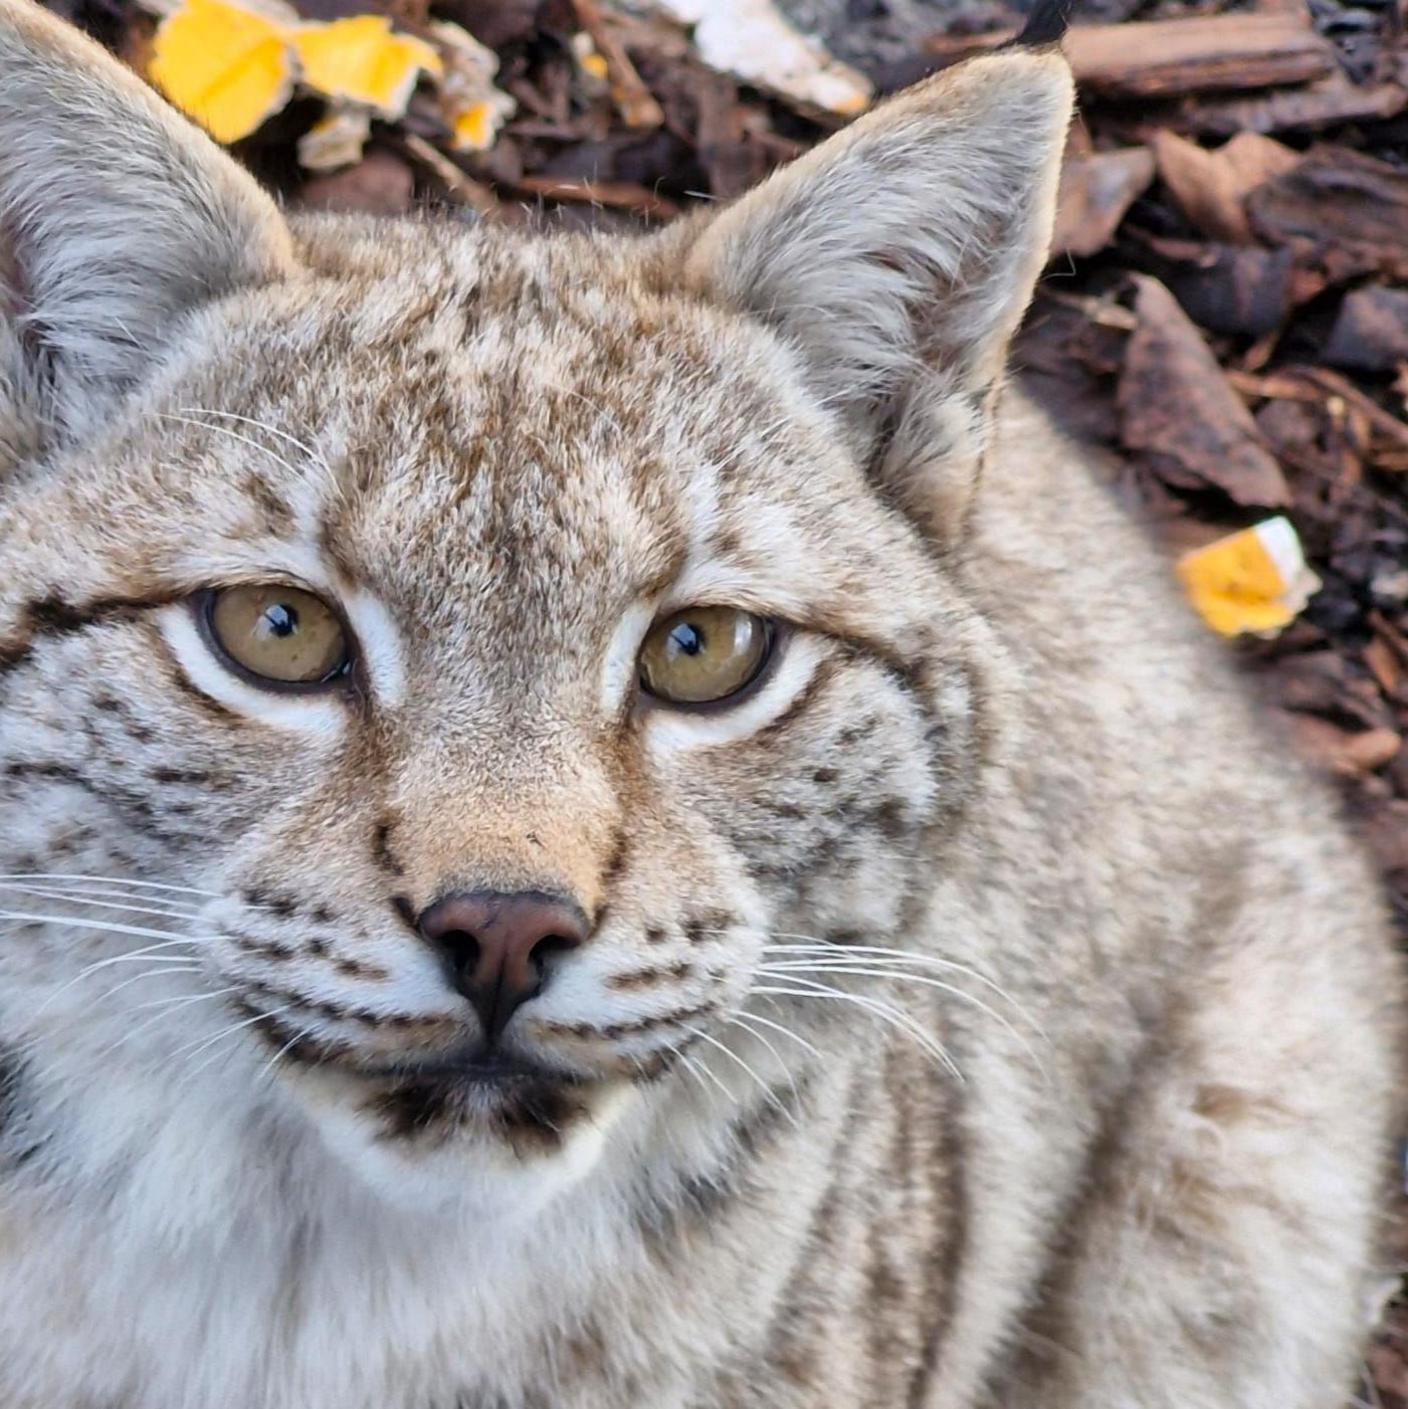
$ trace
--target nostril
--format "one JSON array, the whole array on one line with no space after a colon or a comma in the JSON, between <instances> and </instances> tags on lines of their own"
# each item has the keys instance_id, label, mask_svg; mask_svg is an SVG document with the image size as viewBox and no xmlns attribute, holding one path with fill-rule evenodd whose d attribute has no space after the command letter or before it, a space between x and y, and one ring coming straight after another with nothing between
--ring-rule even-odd
<instances>
[{"instance_id":1,"label":"nostril","mask_svg":"<svg viewBox=\"0 0 1408 1409\"><path fill-rule=\"evenodd\" d=\"M455 976L470 976L476 971L481 955L481 945L474 935L464 930L448 930L437 936L435 942Z\"/></svg>"},{"instance_id":2,"label":"nostril","mask_svg":"<svg viewBox=\"0 0 1408 1409\"><path fill-rule=\"evenodd\" d=\"M530 951L530 961L541 967L543 963L557 955L563 954L580 947L581 941L573 937L551 933L539 940Z\"/></svg>"}]
</instances>

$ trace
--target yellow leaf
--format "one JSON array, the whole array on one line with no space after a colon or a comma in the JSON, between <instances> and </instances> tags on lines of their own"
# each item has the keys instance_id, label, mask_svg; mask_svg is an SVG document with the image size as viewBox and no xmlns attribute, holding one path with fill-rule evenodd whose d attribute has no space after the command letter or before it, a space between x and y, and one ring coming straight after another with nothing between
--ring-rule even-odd
<instances>
[{"instance_id":1,"label":"yellow leaf","mask_svg":"<svg viewBox=\"0 0 1408 1409\"><path fill-rule=\"evenodd\" d=\"M293 66L283 32L268 19L220 0L190 0L160 23L156 33L149 75L165 95L220 141L229 143L248 135L289 100L293 86Z\"/></svg>"},{"instance_id":2,"label":"yellow leaf","mask_svg":"<svg viewBox=\"0 0 1408 1409\"><path fill-rule=\"evenodd\" d=\"M1181 556L1175 570L1193 604L1208 625L1227 637L1243 633L1273 635L1292 621L1321 583L1306 565L1298 537L1288 518L1276 517Z\"/></svg>"},{"instance_id":3,"label":"yellow leaf","mask_svg":"<svg viewBox=\"0 0 1408 1409\"><path fill-rule=\"evenodd\" d=\"M417 38L392 33L389 19L380 15L362 15L330 22L301 26L290 35L302 66L303 81L310 87L334 99L363 103L389 118L403 114L421 70L437 76L443 71L440 57L432 46Z\"/></svg>"},{"instance_id":4,"label":"yellow leaf","mask_svg":"<svg viewBox=\"0 0 1408 1409\"><path fill-rule=\"evenodd\" d=\"M496 134L504 119L503 107L491 100L485 100L474 104L455 116L453 122L452 149L463 151L467 150L482 151L492 147Z\"/></svg>"}]
</instances>

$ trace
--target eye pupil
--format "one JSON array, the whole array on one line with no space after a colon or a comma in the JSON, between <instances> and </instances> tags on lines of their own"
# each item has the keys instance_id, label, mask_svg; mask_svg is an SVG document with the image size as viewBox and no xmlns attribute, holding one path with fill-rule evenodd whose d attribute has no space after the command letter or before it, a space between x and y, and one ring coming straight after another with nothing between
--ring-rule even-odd
<instances>
[{"instance_id":1,"label":"eye pupil","mask_svg":"<svg viewBox=\"0 0 1408 1409\"><path fill-rule=\"evenodd\" d=\"M705 648L707 643L703 632L690 622L679 622L670 633L670 640L677 650L691 657L699 655Z\"/></svg>"},{"instance_id":2,"label":"eye pupil","mask_svg":"<svg viewBox=\"0 0 1408 1409\"><path fill-rule=\"evenodd\" d=\"M261 619L267 634L282 639L293 635L297 630L299 621L297 609L282 603L273 603L266 608Z\"/></svg>"}]
</instances>

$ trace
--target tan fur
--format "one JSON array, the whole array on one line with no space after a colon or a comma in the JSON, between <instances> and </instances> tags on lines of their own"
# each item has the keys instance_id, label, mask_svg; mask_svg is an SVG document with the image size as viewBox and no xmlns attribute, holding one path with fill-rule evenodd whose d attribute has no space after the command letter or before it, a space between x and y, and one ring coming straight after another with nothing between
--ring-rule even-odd
<instances>
[{"instance_id":1,"label":"tan fur","mask_svg":"<svg viewBox=\"0 0 1408 1409\"><path fill-rule=\"evenodd\" d=\"M0 327L0 925L0 1400L17 1409L1130 1409L1331 1409L1347 1393L1377 1287L1375 1240L1390 1154L1401 988L1374 879L1320 786L1271 744L1149 550L1000 369L1045 252L1071 81L1053 53L993 55L899 96L732 208L636 244L424 222L280 217L228 159L27 0L0 0L0 230L11 232L9 318ZM506 1029L509 1050L575 1077L510 1098L394 1074L387 1064L460 1057L478 1028L410 921L440 895L473 887L559 891L583 906L594 930ZM188 599L211 585L297 580L342 609L362 650L355 687L291 700L237 682L198 636ZM773 673L733 709L686 717L638 697L633 654L658 614L709 600L785 622Z\"/></svg>"}]
</instances>

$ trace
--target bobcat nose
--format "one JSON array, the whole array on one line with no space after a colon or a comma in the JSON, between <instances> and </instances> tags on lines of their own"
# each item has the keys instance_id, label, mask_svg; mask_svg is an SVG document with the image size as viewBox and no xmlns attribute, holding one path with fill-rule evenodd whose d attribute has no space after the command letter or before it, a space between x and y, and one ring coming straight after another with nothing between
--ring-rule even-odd
<instances>
[{"instance_id":1,"label":"bobcat nose","mask_svg":"<svg viewBox=\"0 0 1408 1409\"><path fill-rule=\"evenodd\" d=\"M588 938L588 923L580 907L565 899L541 892L510 893L480 891L448 895L422 912L417 923L422 935L442 955L452 985L471 1002L482 1023L486 1042L495 1042L516 1009L541 991L546 978L546 961L553 955L577 948Z\"/></svg>"}]
</instances>

